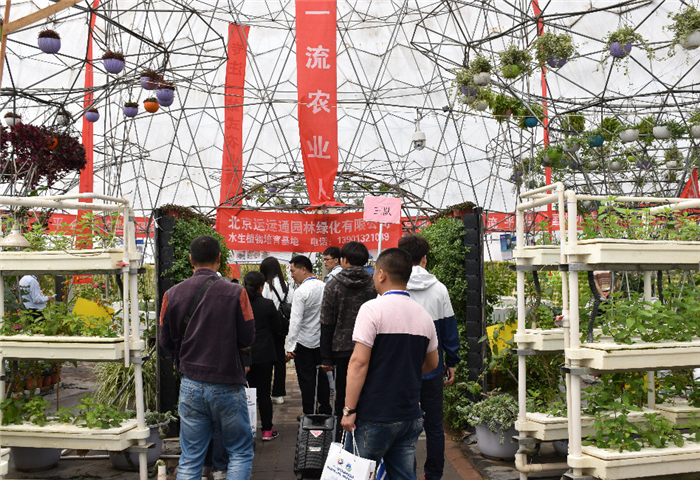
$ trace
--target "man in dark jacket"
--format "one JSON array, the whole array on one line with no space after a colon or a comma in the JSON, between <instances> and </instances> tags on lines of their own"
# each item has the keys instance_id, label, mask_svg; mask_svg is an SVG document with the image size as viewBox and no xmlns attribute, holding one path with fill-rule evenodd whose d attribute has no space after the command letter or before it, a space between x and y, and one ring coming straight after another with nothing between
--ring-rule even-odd
<instances>
[{"instance_id":1,"label":"man in dark jacket","mask_svg":"<svg viewBox=\"0 0 700 480\"><path fill-rule=\"evenodd\" d=\"M193 276L168 290L164 295L159 320L159 342L179 360L178 368L181 378L179 401L181 454L177 476L178 480L199 480L213 428L217 427L229 457L227 478L249 478L251 474L254 442L249 421L245 390L246 376L239 349L251 346L254 340L255 324L247 292L241 286L217 278L221 257L219 243L213 236L204 235L193 239L190 248L190 260L194 267ZM197 303L203 287L210 279L214 280ZM184 322L191 311L189 323Z\"/></svg>"},{"instance_id":2,"label":"man in dark jacket","mask_svg":"<svg viewBox=\"0 0 700 480\"><path fill-rule=\"evenodd\" d=\"M321 312L321 354L323 369L330 372L336 366L335 396L338 425L342 416L341 412L344 405L348 364L354 348L352 337L358 311L364 303L377 297L372 276L363 269L369 258L368 250L364 244L357 242L350 242L341 248L340 253L342 270L333 277L325 287ZM342 433L342 428L337 428L337 441L339 441Z\"/></svg>"}]
</instances>

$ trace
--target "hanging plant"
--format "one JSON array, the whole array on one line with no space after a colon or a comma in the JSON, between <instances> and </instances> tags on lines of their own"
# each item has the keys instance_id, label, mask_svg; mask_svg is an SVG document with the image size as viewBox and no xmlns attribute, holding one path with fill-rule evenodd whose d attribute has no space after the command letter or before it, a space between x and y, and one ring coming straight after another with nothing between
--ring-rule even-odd
<instances>
[{"instance_id":1,"label":"hanging plant","mask_svg":"<svg viewBox=\"0 0 700 480\"><path fill-rule=\"evenodd\" d=\"M620 122L614 117L604 117L601 122L599 131L603 136L606 141L610 141L617 136L621 128Z\"/></svg>"},{"instance_id":2,"label":"hanging plant","mask_svg":"<svg viewBox=\"0 0 700 480\"><path fill-rule=\"evenodd\" d=\"M511 45L504 50L498 53L500 60L501 69L504 77L510 79L516 78L522 74L529 75L532 71L532 57L529 51L518 49L515 45Z\"/></svg>"},{"instance_id":3,"label":"hanging plant","mask_svg":"<svg viewBox=\"0 0 700 480\"><path fill-rule=\"evenodd\" d=\"M627 143L638 141L640 133L637 124L625 124L620 126L619 137L622 143Z\"/></svg>"},{"instance_id":4,"label":"hanging plant","mask_svg":"<svg viewBox=\"0 0 700 480\"><path fill-rule=\"evenodd\" d=\"M565 128L571 132L580 133L585 130L585 117L580 114L567 114L563 121Z\"/></svg>"},{"instance_id":5,"label":"hanging plant","mask_svg":"<svg viewBox=\"0 0 700 480\"><path fill-rule=\"evenodd\" d=\"M598 147L604 144L605 138L600 129L598 128L588 132L585 135L587 142L590 147Z\"/></svg>"},{"instance_id":6,"label":"hanging plant","mask_svg":"<svg viewBox=\"0 0 700 480\"><path fill-rule=\"evenodd\" d=\"M564 153L562 147L557 145L558 146L548 145L544 150L544 155L546 159L543 158L543 163L548 166L551 166L551 163L560 161L563 157Z\"/></svg>"},{"instance_id":7,"label":"hanging plant","mask_svg":"<svg viewBox=\"0 0 700 480\"><path fill-rule=\"evenodd\" d=\"M453 81L453 85L458 89L462 96L461 99L463 103L470 104L475 100L478 92L478 88L474 83L473 74L469 68L464 67L456 71L455 78Z\"/></svg>"},{"instance_id":8,"label":"hanging plant","mask_svg":"<svg viewBox=\"0 0 700 480\"><path fill-rule=\"evenodd\" d=\"M544 112L542 106L535 104L527 106L523 106L518 113L519 118L518 123L521 129L529 128L533 128L540 124L545 117Z\"/></svg>"},{"instance_id":9,"label":"hanging plant","mask_svg":"<svg viewBox=\"0 0 700 480\"><path fill-rule=\"evenodd\" d=\"M151 69L145 69L140 75L140 86L146 90L155 90L160 82L162 81L162 76L157 72Z\"/></svg>"},{"instance_id":10,"label":"hanging plant","mask_svg":"<svg viewBox=\"0 0 700 480\"><path fill-rule=\"evenodd\" d=\"M72 115L66 110L62 108L60 108L56 116L56 124L60 126L66 126L71 124L72 120Z\"/></svg>"},{"instance_id":11,"label":"hanging plant","mask_svg":"<svg viewBox=\"0 0 700 480\"><path fill-rule=\"evenodd\" d=\"M99 120L99 113L97 109L93 107L90 107L86 113L84 114L84 118L89 122L93 123Z\"/></svg>"},{"instance_id":12,"label":"hanging plant","mask_svg":"<svg viewBox=\"0 0 700 480\"><path fill-rule=\"evenodd\" d=\"M518 112L523 105L515 98L504 94L499 93L491 100L490 106L492 113L497 121L501 122L510 118L513 112Z\"/></svg>"},{"instance_id":13,"label":"hanging plant","mask_svg":"<svg viewBox=\"0 0 700 480\"><path fill-rule=\"evenodd\" d=\"M138 113L138 103L134 102L126 102L123 107L123 112L126 117L130 117L131 118L135 117Z\"/></svg>"},{"instance_id":14,"label":"hanging plant","mask_svg":"<svg viewBox=\"0 0 700 480\"><path fill-rule=\"evenodd\" d=\"M60 35L56 32L50 29L46 29L39 32L38 37L38 46L42 52L50 54L54 54L59 52L61 47L61 42Z\"/></svg>"},{"instance_id":15,"label":"hanging plant","mask_svg":"<svg viewBox=\"0 0 700 480\"><path fill-rule=\"evenodd\" d=\"M670 12L667 16L674 21L669 27L673 34L673 38L670 45L669 57L675 53L675 46L679 45L688 50L697 49L700 45L700 11L688 4L683 11L679 13Z\"/></svg>"},{"instance_id":16,"label":"hanging plant","mask_svg":"<svg viewBox=\"0 0 700 480\"><path fill-rule=\"evenodd\" d=\"M471 105L472 108L478 111L484 111L489 108L494 97L493 93L489 87L485 87L479 89L477 93L476 98Z\"/></svg>"},{"instance_id":17,"label":"hanging plant","mask_svg":"<svg viewBox=\"0 0 700 480\"><path fill-rule=\"evenodd\" d=\"M562 145L561 145L565 153L575 153L580 147L581 143L579 137L568 137L563 140Z\"/></svg>"},{"instance_id":18,"label":"hanging plant","mask_svg":"<svg viewBox=\"0 0 700 480\"><path fill-rule=\"evenodd\" d=\"M648 146L652 144L654 139L653 133L653 129L656 125L656 122L653 116L648 116L641 120L638 126L640 136L640 140L644 142Z\"/></svg>"},{"instance_id":19,"label":"hanging plant","mask_svg":"<svg viewBox=\"0 0 700 480\"><path fill-rule=\"evenodd\" d=\"M552 68L560 68L569 61L576 53L576 47L570 34L566 33L556 34L549 32L545 32L533 42L533 46L538 64L543 67L546 62Z\"/></svg>"},{"instance_id":20,"label":"hanging plant","mask_svg":"<svg viewBox=\"0 0 700 480\"><path fill-rule=\"evenodd\" d=\"M474 76L474 81L475 85L480 86L488 85L490 82L490 72L492 68L491 64L487 58L481 55L479 55L474 58L470 64L470 69Z\"/></svg>"},{"instance_id":21,"label":"hanging plant","mask_svg":"<svg viewBox=\"0 0 700 480\"><path fill-rule=\"evenodd\" d=\"M13 112L7 112L4 116L5 122L9 127L13 127L21 122L21 115Z\"/></svg>"},{"instance_id":22,"label":"hanging plant","mask_svg":"<svg viewBox=\"0 0 700 480\"><path fill-rule=\"evenodd\" d=\"M156 92L156 96L160 104L163 105L163 101L167 103L169 101L172 103L174 96L175 87L173 83L164 81L163 81L158 84Z\"/></svg>"},{"instance_id":23,"label":"hanging plant","mask_svg":"<svg viewBox=\"0 0 700 480\"><path fill-rule=\"evenodd\" d=\"M46 148L49 150L54 150L58 145L58 139L57 137L53 137L50 139L50 143L49 143Z\"/></svg>"},{"instance_id":24,"label":"hanging plant","mask_svg":"<svg viewBox=\"0 0 700 480\"><path fill-rule=\"evenodd\" d=\"M646 40L640 34L636 32L633 26L629 25L619 27L617 30L608 33L604 39L605 43L610 55L615 59L619 59L626 58L630 53L634 45L641 45L649 59L653 59L653 51ZM629 73L628 67L629 59L624 61L625 75ZM607 57L603 57L603 64L604 64Z\"/></svg>"},{"instance_id":25,"label":"hanging plant","mask_svg":"<svg viewBox=\"0 0 700 480\"><path fill-rule=\"evenodd\" d=\"M147 112L152 113L156 113L160 107L158 100L154 97L150 97L144 100L144 107Z\"/></svg>"},{"instance_id":26,"label":"hanging plant","mask_svg":"<svg viewBox=\"0 0 700 480\"><path fill-rule=\"evenodd\" d=\"M690 135L694 138L700 138L700 111L696 111L689 117L687 122Z\"/></svg>"},{"instance_id":27,"label":"hanging plant","mask_svg":"<svg viewBox=\"0 0 700 480\"><path fill-rule=\"evenodd\" d=\"M118 52L114 52L110 50L107 50L102 57L104 67L107 72L114 74L118 74L124 69L125 63L125 57L122 53Z\"/></svg>"}]
</instances>

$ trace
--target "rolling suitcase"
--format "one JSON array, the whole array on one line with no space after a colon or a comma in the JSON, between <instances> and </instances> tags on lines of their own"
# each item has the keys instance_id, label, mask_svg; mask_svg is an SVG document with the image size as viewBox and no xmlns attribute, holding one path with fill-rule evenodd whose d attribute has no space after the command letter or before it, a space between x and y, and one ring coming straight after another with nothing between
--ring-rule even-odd
<instances>
[{"instance_id":1,"label":"rolling suitcase","mask_svg":"<svg viewBox=\"0 0 700 480\"><path fill-rule=\"evenodd\" d=\"M315 414L301 416L299 425L294 464L294 472L299 480L306 476L320 478L331 443L334 441L336 429L335 402L331 398L332 413L329 415L316 413L318 405L318 371L321 367L317 366L316 384L314 402ZM320 373L325 375L325 371ZM335 376L335 368L333 372Z\"/></svg>"}]
</instances>

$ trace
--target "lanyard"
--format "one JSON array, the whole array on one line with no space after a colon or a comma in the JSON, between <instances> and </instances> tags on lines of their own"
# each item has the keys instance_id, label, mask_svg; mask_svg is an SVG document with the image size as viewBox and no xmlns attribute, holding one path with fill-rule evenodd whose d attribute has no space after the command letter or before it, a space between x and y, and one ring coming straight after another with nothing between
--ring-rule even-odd
<instances>
[{"instance_id":1,"label":"lanyard","mask_svg":"<svg viewBox=\"0 0 700 480\"><path fill-rule=\"evenodd\" d=\"M391 290L386 292L381 296L390 295L401 295L405 296L410 297L409 293L407 291L399 290Z\"/></svg>"},{"instance_id":2,"label":"lanyard","mask_svg":"<svg viewBox=\"0 0 700 480\"><path fill-rule=\"evenodd\" d=\"M309 280L314 279L319 279L315 276L313 276L306 278L302 283L302 284Z\"/></svg>"}]
</instances>

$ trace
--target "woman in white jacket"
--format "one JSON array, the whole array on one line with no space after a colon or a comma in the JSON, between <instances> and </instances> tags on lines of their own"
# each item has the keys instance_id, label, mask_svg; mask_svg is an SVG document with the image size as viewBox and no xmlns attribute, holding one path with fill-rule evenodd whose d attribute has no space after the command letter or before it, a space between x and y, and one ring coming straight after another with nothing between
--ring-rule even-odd
<instances>
[{"instance_id":1,"label":"woman in white jacket","mask_svg":"<svg viewBox=\"0 0 700 480\"><path fill-rule=\"evenodd\" d=\"M265 282L262 293L263 297L273 301L277 309L281 302L285 301L291 304L292 301L293 291L285 280L279 263L277 259L273 257L267 257L261 262L260 271L265 277ZM285 352L284 347L285 335L273 335L277 357L274 367L274 375L271 396L273 403L280 404L284 403L286 371Z\"/></svg>"}]
</instances>

